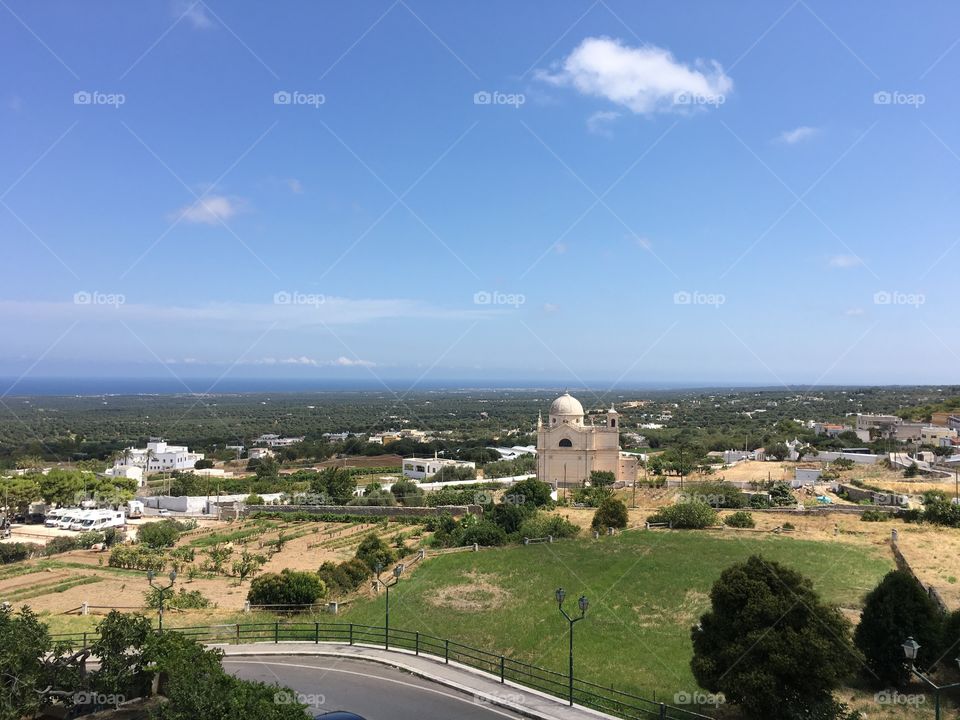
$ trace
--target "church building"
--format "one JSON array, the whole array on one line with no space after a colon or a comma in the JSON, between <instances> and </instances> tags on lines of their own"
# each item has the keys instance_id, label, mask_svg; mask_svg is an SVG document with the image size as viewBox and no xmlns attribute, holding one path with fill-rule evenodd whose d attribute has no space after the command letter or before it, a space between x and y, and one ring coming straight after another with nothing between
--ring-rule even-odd
<instances>
[{"instance_id":1,"label":"church building","mask_svg":"<svg viewBox=\"0 0 960 720\"><path fill-rule=\"evenodd\" d=\"M551 404L547 421L543 422L542 413L538 420L537 456L538 460L538 478L556 488L567 487L579 487L588 482L592 471L608 471L613 473L616 481L631 484L635 481L638 466L636 457L627 453L621 453L619 445L619 415L613 406L607 411L603 425L585 424L584 419L585 414L582 404L568 393L564 393Z\"/></svg>"}]
</instances>

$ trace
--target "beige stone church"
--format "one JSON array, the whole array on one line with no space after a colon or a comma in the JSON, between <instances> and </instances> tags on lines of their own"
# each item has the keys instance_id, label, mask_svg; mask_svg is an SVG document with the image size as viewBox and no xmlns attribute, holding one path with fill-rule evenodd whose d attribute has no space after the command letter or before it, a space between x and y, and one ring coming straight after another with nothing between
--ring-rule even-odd
<instances>
[{"instance_id":1,"label":"beige stone church","mask_svg":"<svg viewBox=\"0 0 960 720\"><path fill-rule=\"evenodd\" d=\"M620 451L619 442L619 413L612 407L606 412L604 425L584 424L585 413L582 404L568 393L564 393L551 404L547 421L543 422L542 413L538 419L537 457L538 461L538 478L556 488L581 486L589 480L592 471L608 471L613 473L617 481L629 484L635 482L638 465L636 457Z\"/></svg>"}]
</instances>

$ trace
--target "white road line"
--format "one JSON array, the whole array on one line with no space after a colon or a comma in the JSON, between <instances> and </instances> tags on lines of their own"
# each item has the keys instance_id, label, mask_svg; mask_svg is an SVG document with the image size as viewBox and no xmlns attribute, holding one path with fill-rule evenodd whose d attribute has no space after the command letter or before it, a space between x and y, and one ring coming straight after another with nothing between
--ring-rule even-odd
<instances>
[{"instance_id":1,"label":"white road line","mask_svg":"<svg viewBox=\"0 0 960 720\"><path fill-rule=\"evenodd\" d=\"M234 660L224 657L221 664L248 664L269 666L273 665L313 670L323 670L327 672L337 672L354 675L410 687L415 689L440 695L468 704L477 705L476 701L464 698L464 697L416 684L390 678L360 672L334 668L323 668L319 666L290 663L255 661ZM516 715L503 712L491 706L485 706L486 709L501 716L516 719ZM284 681L277 678L280 682ZM482 693L477 693L482 696Z\"/></svg>"}]
</instances>

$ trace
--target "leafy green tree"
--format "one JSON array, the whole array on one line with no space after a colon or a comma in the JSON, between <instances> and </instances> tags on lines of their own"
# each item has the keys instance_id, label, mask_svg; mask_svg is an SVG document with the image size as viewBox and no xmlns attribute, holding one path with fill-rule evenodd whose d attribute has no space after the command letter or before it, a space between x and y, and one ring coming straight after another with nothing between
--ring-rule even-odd
<instances>
[{"instance_id":1,"label":"leafy green tree","mask_svg":"<svg viewBox=\"0 0 960 720\"><path fill-rule=\"evenodd\" d=\"M19 720L25 717L33 717L41 706L41 697L39 692L49 684L43 660L53 647L47 628L27 606L17 612L6 606L0 606L0 720Z\"/></svg>"},{"instance_id":2,"label":"leafy green tree","mask_svg":"<svg viewBox=\"0 0 960 720\"><path fill-rule=\"evenodd\" d=\"M149 686L148 662L143 650L153 631L151 622L145 616L134 614L125 614L113 609L98 625L97 638L91 646L91 653L99 659L99 667L94 677L94 688L106 694L118 694L133 697L143 695Z\"/></svg>"},{"instance_id":3,"label":"leafy green tree","mask_svg":"<svg viewBox=\"0 0 960 720\"><path fill-rule=\"evenodd\" d=\"M911 635L924 649L916 666L927 670L940 656L942 617L937 606L913 576L906 571L896 570L887 574L876 587L867 595L860 622L854 634L854 641L863 654L872 673L883 685L892 684L903 687L910 679L912 675L904 662L902 643Z\"/></svg>"},{"instance_id":4,"label":"leafy green tree","mask_svg":"<svg viewBox=\"0 0 960 720\"><path fill-rule=\"evenodd\" d=\"M505 533L510 534L517 532L523 522L529 515L532 511L528 509L525 505L520 505L509 502L502 502L495 505L492 510L490 518L493 523L503 529Z\"/></svg>"},{"instance_id":5,"label":"leafy green tree","mask_svg":"<svg viewBox=\"0 0 960 720\"><path fill-rule=\"evenodd\" d=\"M507 538L504 529L489 520L481 520L473 522L468 522L462 529L458 543L460 545L470 545L474 544L487 547L492 546L500 546L506 544Z\"/></svg>"},{"instance_id":6,"label":"leafy green tree","mask_svg":"<svg viewBox=\"0 0 960 720\"><path fill-rule=\"evenodd\" d=\"M250 505L264 505L264 499L259 495L255 493L251 493L244 501L245 504Z\"/></svg>"},{"instance_id":7,"label":"leafy green tree","mask_svg":"<svg viewBox=\"0 0 960 720\"><path fill-rule=\"evenodd\" d=\"M614 473L610 471L599 471L595 470L590 472L590 485L594 487L606 487L614 484L616 478Z\"/></svg>"},{"instance_id":8,"label":"leafy green tree","mask_svg":"<svg viewBox=\"0 0 960 720\"><path fill-rule=\"evenodd\" d=\"M903 472L903 477L908 478L912 478L917 477L920 473L919 467L916 462L912 462Z\"/></svg>"},{"instance_id":9,"label":"leafy green tree","mask_svg":"<svg viewBox=\"0 0 960 720\"><path fill-rule=\"evenodd\" d=\"M159 549L173 546L179 537L180 532L174 521L168 519L155 522L146 523L138 528L137 534L137 538L140 543L152 549Z\"/></svg>"},{"instance_id":10,"label":"leafy green tree","mask_svg":"<svg viewBox=\"0 0 960 720\"><path fill-rule=\"evenodd\" d=\"M327 494L335 504L347 505L353 497L356 486L356 481L353 475L347 469L339 467L329 467L320 472L311 482L311 491L317 494Z\"/></svg>"},{"instance_id":11,"label":"leafy green tree","mask_svg":"<svg viewBox=\"0 0 960 720\"><path fill-rule=\"evenodd\" d=\"M394 496L399 504L405 506L414 507L423 506L425 495L416 482L408 479L402 479L394 482L389 490Z\"/></svg>"},{"instance_id":12,"label":"leafy green tree","mask_svg":"<svg viewBox=\"0 0 960 720\"><path fill-rule=\"evenodd\" d=\"M591 523L592 530L602 530L609 527L618 528L622 529L626 527L628 522L628 514L626 506L623 502L615 498L611 497L602 502L595 513Z\"/></svg>"},{"instance_id":13,"label":"leafy green tree","mask_svg":"<svg viewBox=\"0 0 960 720\"><path fill-rule=\"evenodd\" d=\"M535 508L547 507L552 506L553 502L551 496L552 488L548 483L540 481L535 478L527 478L516 483L510 487L508 493L511 497L515 498L515 502L520 503Z\"/></svg>"},{"instance_id":14,"label":"leafy green tree","mask_svg":"<svg viewBox=\"0 0 960 720\"><path fill-rule=\"evenodd\" d=\"M233 563L232 568L234 575L238 576L241 583L248 577L255 575L266 561L266 558L262 555L254 554L244 550L241 554L241 558Z\"/></svg>"},{"instance_id":15,"label":"leafy green tree","mask_svg":"<svg viewBox=\"0 0 960 720\"><path fill-rule=\"evenodd\" d=\"M196 469L209 469L214 467L214 461L208 458L204 458L199 460L195 462L194 467Z\"/></svg>"},{"instance_id":16,"label":"leafy green tree","mask_svg":"<svg viewBox=\"0 0 960 720\"><path fill-rule=\"evenodd\" d=\"M859 667L859 654L850 640L850 624L837 608L823 603L808 578L782 565L752 555L746 562L736 564L723 571L710 592L711 608L692 631L694 653L690 666L698 683L712 692L722 692L728 701L742 706L747 717L792 720L802 718L834 718L846 715L844 708L835 703L831 693Z\"/></svg>"},{"instance_id":17,"label":"leafy green tree","mask_svg":"<svg viewBox=\"0 0 960 720\"><path fill-rule=\"evenodd\" d=\"M765 454L767 458L775 458L778 460L786 460L789 456L789 451L785 443L779 442L771 445L765 448Z\"/></svg>"},{"instance_id":18,"label":"leafy green tree","mask_svg":"<svg viewBox=\"0 0 960 720\"><path fill-rule=\"evenodd\" d=\"M267 573L252 580L247 599L253 605L296 606L311 605L326 595L326 587L318 575L311 572L301 572L285 568L279 574Z\"/></svg>"},{"instance_id":19,"label":"leafy green tree","mask_svg":"<svg viewBox=\"0 0 960 720\"><path fill-rule=\"evenodd\" d=\"M256 476L258 480L269 480L276 479L279 475L279 464L274 458L268 455L260 458L258 463L254 469Z\"/></svg>"}]
</instances>

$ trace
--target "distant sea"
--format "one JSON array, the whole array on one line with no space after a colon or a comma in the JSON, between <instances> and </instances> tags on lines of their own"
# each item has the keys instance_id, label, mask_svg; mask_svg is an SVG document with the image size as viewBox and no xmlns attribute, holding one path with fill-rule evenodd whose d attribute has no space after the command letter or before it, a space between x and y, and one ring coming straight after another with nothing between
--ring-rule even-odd
<instances>
[{"instance_id":1,"label":"distant sea","mask_svg":"<svg viewBox=\"0 0 960 720\"><path fill-rule=\"evenodd\" d=\"M389 379L382 382L370 379L331 380L327 379L279 378L189 378L35 378L27 377L19 381L15 378L0 378L0 396L79 396L102 395L164 395L193 393L236 394L319 392L367 392L386 391L407 392L413 385L415 391L462 389L477 389L532 390L566 388L568 384L561 380L551 381L547 379L494 381L474 379L458 380L412 380ZM678 383L631 384L616 389L667 390L690 388L719 388L746 387L719 383ZM610 383L600 380L588 383L590 388L609 390ZM571 391L581 390L582 386L569 385Z\"/></svg>"}]
</instances>

